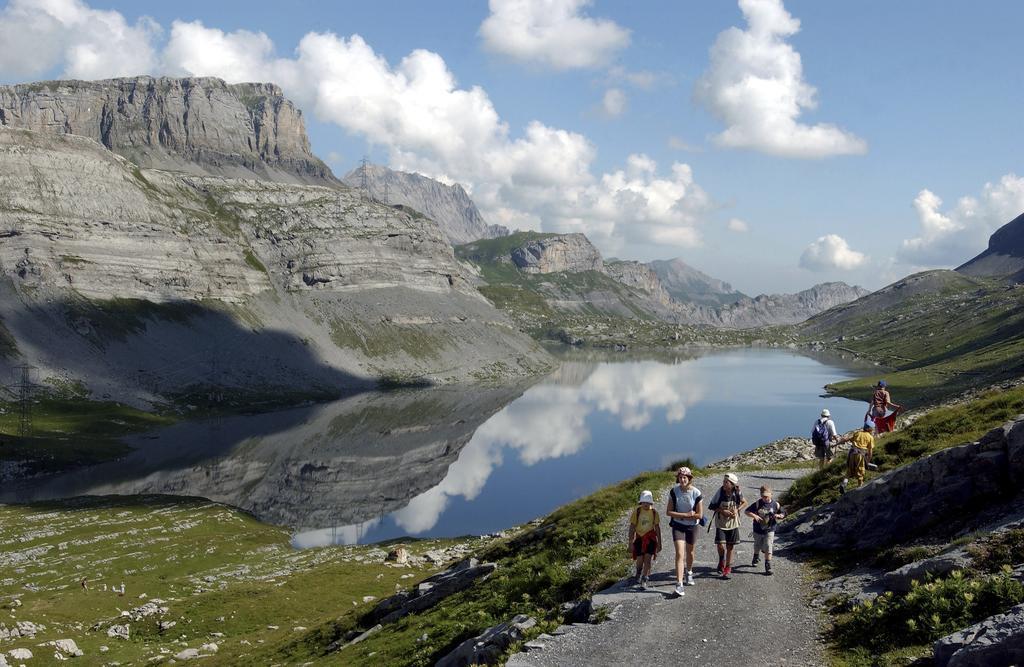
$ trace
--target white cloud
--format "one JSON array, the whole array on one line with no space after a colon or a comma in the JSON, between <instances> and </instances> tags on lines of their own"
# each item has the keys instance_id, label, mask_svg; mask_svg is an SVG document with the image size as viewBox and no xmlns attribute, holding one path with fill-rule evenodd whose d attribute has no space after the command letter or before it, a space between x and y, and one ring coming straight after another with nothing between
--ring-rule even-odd
<instances>
[{"instance_id":1,"label":"white cloud","mask_svg":"<svg viewBox=\"0 0 1024 667\"><path fill-rule=\"evenodd\" d=\"M599 67L608 63L618 51L629 45L630 32L610 20L590 18L581 13L592 0L490 0L490 14L480 26L479 33L486 49L521 61L539 64L560 70Z\"/></svg>"},{"instance_id":2,"label":"white cloud","mask_svg":"<svg viewBox=\"0 0 1024 667\"><path fill-rule=\"evenodd\" d=\"M801 56L784 40L800 30L800 22L788 13L780 0L740 0L739 4L748 23L747 31L734 27L720 33L710 50L710 66L696 85L696 97L728 127L713 139L722 147L751 149L779 156L802 158L818 158L834 155L866 153L868 147L863 140L832 125L823 123L812 125L797 122L801 114L816 107L816 89L803 79Z\"/></svg>"},{"instance_id":3,"label":"white cloud","mask_svg":"<svg viewBox=\"0 0 1024 667\"><path fill-rule=\"evenodd\" d=\"M1024 179L1010 172L997 182L984 184L980 197L964 196L958 200L956 206L943 212L941 199L928 189L922 190L913 201L921 227L919 235L903 241L899 250L899 259L918 267L955 266L967 261L987 247L988 238L997 229L1024 212Z\"/></svg>"},{"instance_id":4,"label":"white cloud","mask_svg":"<svg viewBox=\"0 0 1024 667\"><path fill-rule=\"evenodd\" d=\"M816 272L832 270L849 270L859 267L867 261L867 257L862 253L851 249L846 240L836 234L830 234L819 238L805 249L800 258L800 267Z\"/></svg>"},{"instance_id":5,"label":"white cloud","mask_svg":"<svg viewBox=\"0 0 1024 667\"><path fill-rule=\"evenodd\" d=\"M737 218L732 218L725 224L730 231L738 233L744 233L749 231L749 225L741 219Z\"/></svg>"},{"instance_id":6,"label":"white cloud","mask_svg":"<svg viewBox=\"0 0 1024 667\"><path fill-rule=\"evenodd\" d=\"M0 14L0 72L10 76L34 77L47 72L56 66L63 65L63 78L91 79L152 73L156 62L152 41L161 32L156 22L144 17L131 26L119 12L94 10L78 0L11 0Z\"/></svg>"},{"instance_id":7,"label":"white cloud","mask_svg":"<svg viewBox=\"0 0 1024 667\"><path fill-rule=\"evenodd\" d=\"M602 99L602 110L608 117L613 118L619 117L625 112L627 104L627 99L625 94L620 88L610 88L605 93Z\"/></svg>"}]
</instances>

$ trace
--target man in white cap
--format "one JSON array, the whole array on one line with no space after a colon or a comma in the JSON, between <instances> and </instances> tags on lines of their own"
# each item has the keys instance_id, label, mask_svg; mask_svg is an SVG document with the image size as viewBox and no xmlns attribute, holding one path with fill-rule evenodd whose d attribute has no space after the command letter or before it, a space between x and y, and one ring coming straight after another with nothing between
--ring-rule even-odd
<instances>
[{"instance_id":1,"label":"man in white cap","mask_svg":"<svg viewBox=\"0 0 1024 667\"><path fill-rule=\"evenodd\" d=\"M821 469L830 464L834 455L836 443L838 437L835 425L832 420L828 409L823 409L820 414L812 429L811 437L815 450L815 457L818 461L818 468Z\"/></svg>"}]
</instances>

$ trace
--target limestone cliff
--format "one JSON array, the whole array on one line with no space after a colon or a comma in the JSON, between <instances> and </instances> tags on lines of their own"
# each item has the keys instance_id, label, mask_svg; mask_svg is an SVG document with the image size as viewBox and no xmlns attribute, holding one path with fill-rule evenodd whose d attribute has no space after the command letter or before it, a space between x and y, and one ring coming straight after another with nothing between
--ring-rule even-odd
<instances>
[{"instance_id":1,"label":"limestone cliff","mask_svg":"<svg viewBox=\"0 0 1024 667\"><path fill-rule=\"evenodd\" d=\"M716 307L680 303L679 310L681 321L688 323L740 329L789 324L796 324L836 306L846 304L867 295L869 291L857 286L850 286L841 282L819 284L794 294L760 295L754 298L744 297L729 304Z\"/></svg>"},{"instance_id":2,"label":"limestone cliff","mask_svg":"<svg viewBox=\"0 0 1024 667\"><path fill-rule=\"evenodd\" d=\"M646 293L658 303L667 307L671 307L673 303L673 298L666 289L656 273L652 269L650 265L635 261L607 261L605 265L605 272L623 284Z\"/></svg>"},{"instance_id":3,"label":"limestone cliff","mask_svg":"<svg viewBox=\"0 0 1024 667\"><path fill-rule=\"evenodd\" d=\"M249 83L229 85L216 78L157 78L142 76L98 81L55 81L0 87L0 126L58 134L74 134L90 138L141 167L236 177L253 177L284 182L329 184L337 182L328 167L311 153L302 115L275 84Z\"/></svg>"},{"instance_id":4,"label":"limestone cliff","mask_svg":"<svg viewBox=\"0 0 1024 667\"><path fill-rule=\"evenodd\" d=\"M657 260L649 262L648 265L658 277L667 292L676 300L682 303L692 303L714 307L731 303L747 296L735 289L728 283L708 275L690 266L680 258L669 260Z\"/></svg>"},{"instance_id":5,"label":"limestone cliff","mask_svg":"<svg viewBox=\"0 0 1024 667\"><path fill-rule=\"evenodd\" d=\"M515 376L547 369L549 358L472 287L446 240L433 220L368 201L341 184L328 187L267 180L286 172L265 172L259 180L214 176L202 150L191 154L186 145L175 159L196 158L188 173L141 168L92 139L65 132L60 126L34 130L0 128L0 337L9 344L0 355L0 372L25 361L37 367L40 381L58 387L77 387L96 398L110 398L139 404L174 401L180 405L234 400L240 404L308 397L327 397L389 381L445 382ZM272 158L251 172L284 167Z\"/></svg>"},{"instance_id":6,"label":"limestone cliff","mask_svg":"<svg viewBox=\"0 0 1024 667\"><path fill-rule=\"evenodd\" d=\"M377 165L368 164L352 171L343 178L344 183L354 188L363 188L364 181L371 197L388 205L404 205L424 214L438 223L451 244L458 245L481 239L502 237L508 235L509 229L499 225L489 225L463 187L458 184L448 185L418 174L396 171Z\"/></svg>"},{"instance_id":7,"label":"limestone cliff","mask_svg":"<svg viewBox=\"0 0 1024 667\"><path fill-rule=\"evenodd\" d=\"M541 274L561 272L577 273L587 271L604 272L604 263L600 253L582 233L546 236L532 240L512 250L511 260L520 271L530 274Z\"/></svg>"}]
</instances>

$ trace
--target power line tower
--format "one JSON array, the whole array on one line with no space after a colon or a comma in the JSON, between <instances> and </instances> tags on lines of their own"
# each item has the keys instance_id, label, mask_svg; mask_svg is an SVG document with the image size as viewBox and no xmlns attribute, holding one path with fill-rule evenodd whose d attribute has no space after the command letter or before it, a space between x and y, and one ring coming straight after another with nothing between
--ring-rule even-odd
<instances>
[{"instance_id":1,"label":"power line tower","mask_svg":"<svg viewBox=\"0 0 1024 667\"><path fill-rule=\"evenodd\" d=\"M372 200L370 180L368 171L368 167L370 163L368 156L364 156L360 163L360 188L362 196L367 200Z\"/></svg>"},{"instance_id":2,"label":"power line tower","mask_svg":"<svg viewBox=\"0 0 1024 667\"><path fill-rule=\"evenodd\" d=\"M386 207L385 214L385 223L389 222L390 218L390 212L391 208L389 200L389 183L386 179L384 182L383 203Z\"/></svg>"},{"instance_id":3,"label":"power line tower","mask_svg":"<svg viewBox=\"0 0 1024 667\"><path fill-rule=\"evenodd\" d=\"M19 435L22 437L30 437L32 434L32 394L34 386L31 379L31 373L35 367L26 364L16 367L20 372L20 377L19 381L15 386L18 391L19 403Z\"/></svg>"}]
</instances>

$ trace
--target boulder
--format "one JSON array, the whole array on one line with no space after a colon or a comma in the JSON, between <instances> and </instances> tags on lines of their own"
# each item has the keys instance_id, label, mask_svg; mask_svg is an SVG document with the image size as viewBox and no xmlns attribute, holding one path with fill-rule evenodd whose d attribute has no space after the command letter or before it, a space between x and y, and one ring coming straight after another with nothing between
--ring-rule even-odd
<instances>
[{"instance_id":1,"label":"boulder","mask_svg":"<svg viewBox=\"0 0 1024 667\"><path fill-rule=\"evenodd\" d=\"M409 557L409 551L403 546L399 546L389 551L385 559L388 562L393 562L399 564L404 564L408 563Z\"/></svg>"},{"instance_id":2,"label":"boulder","mask_svg":"<svg viewBox=\"0 0 1024 667\"><path fill-rule=\"evenodd\" d=\"M942 638L934 644L934 667L985 667L993 665L1014 665L1024 663L1024 603L1014 607L1004 614L998 614L965 629Z\"/></svg>"},{"instance_id":3,"label":"boulder","mask_svg":"<svg viewBox=\"0 0 1024 667\"><path fill-rule=\"evenodd\" d=\"M882 579L882 583L887 590L898 592L907 592L911 590L911 581L923 582L929 574L934 577L945 576L956 570L963 570L970 565L972 558L965 548L958 548L951 551L910 563L885 574Z\"/></svg>"},{"instance_id":4,"label":"boulder","mask_svg":"<svg viewBox=\"0 0 1024 667\"><path fill-rule=\"evenodd\" d=\"M52 642L55 648L64 654L74 657L80 657L84 655L84 652L79 648L74 640L70 639L62 639Z\"/></svg>"},{"instance_id":5,"label":"boulder","mask_svg":"<svg viewBox=\"0 0 1024 667\"><path fill-rule=\"evenodd\" d=\"M32 658L33 654L31 650L26 648L16 648L8 651L7 655L14 660L27 660Z\"/></svg>"},{"instance_id":6,"label":"boulder","mask_svg":"<svg viewBox=\"0 0 1024 667\"><path fill-rule=\"evenodd\" d=\"M129 624L117 624L110 626L107 630L107 636L124 640L128 640L130 636L130 628Z\"/></svg>"},{"instance_id":7,"label":"boulder","mask_svg":"<svg viewBox=\"0 0 1024 667\"><path fill-rule=\"evenodd\" d=\"M479 635L465 641L437 662L435 667L462 667L470 665L494 664L511 644L523 640L527 631L536 625L536 620L525 615L518 615L509 621L489 628Z\"/></svg>"}]
</instances>

